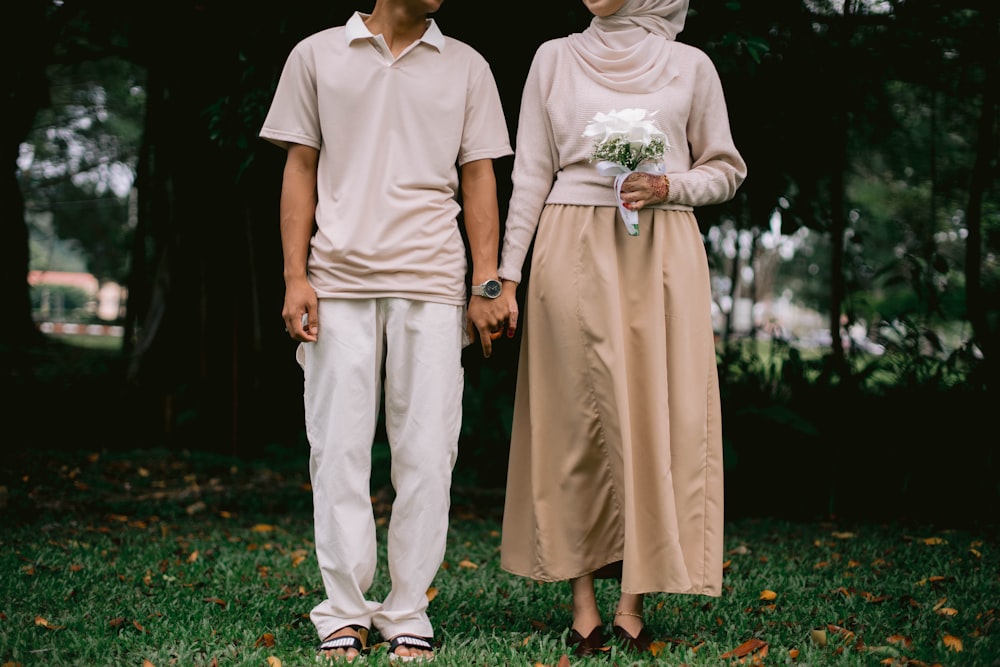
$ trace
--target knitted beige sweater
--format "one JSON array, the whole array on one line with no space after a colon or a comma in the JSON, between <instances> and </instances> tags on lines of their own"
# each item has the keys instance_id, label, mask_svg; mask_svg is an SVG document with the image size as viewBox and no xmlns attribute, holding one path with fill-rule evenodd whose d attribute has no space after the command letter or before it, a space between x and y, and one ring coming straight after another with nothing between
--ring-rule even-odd
<instances>
[{"instance_id":1,"label":"knitted beige sweater","mask_svg":"<svg viewBox=\"0 0 1000 667\"><path fill-rule=\"evenodd\" d=\"M571 36L548 41L537 50L523 90L516 137L512 195L509 206L499 273L505 279L520 282L524 261L545 203L590 206L616 206L613 177L601 175L589 158L595 145L582 134L595 113L630 108L643 108L650 112L672 146L664 155L664 167L670 181L669 200L657 207L686 210L730 200L747 175L746 165L733 143L724 95L718 74L707 54L692 46L668 40L663 85L656 90L640 91L614 89L589 77L570 47Z\"/></svg>"}]
</instances>

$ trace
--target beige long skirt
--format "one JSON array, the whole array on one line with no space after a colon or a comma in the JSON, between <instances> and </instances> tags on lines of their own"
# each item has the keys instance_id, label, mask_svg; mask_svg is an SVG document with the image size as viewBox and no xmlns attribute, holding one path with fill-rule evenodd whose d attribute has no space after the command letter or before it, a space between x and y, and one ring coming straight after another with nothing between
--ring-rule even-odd
<instances>
[{"instance_id":1,"label":"beige long skirt","mask_svg":"<svg viewBox=\"0 0 1000 667\"><path fill-rule=\"evenodd\" d=\"M723 570L723 466L718 378L710 306L710 277L705 251L694 214L686 211L640 210L640 236L629 237L615 208L550 205L544 209L537 232L525 300L502 536L501 565L505 571L543 581L565 581L621 561L624 593L658 592L720 595Z\"/></svg>"}]
</instances>

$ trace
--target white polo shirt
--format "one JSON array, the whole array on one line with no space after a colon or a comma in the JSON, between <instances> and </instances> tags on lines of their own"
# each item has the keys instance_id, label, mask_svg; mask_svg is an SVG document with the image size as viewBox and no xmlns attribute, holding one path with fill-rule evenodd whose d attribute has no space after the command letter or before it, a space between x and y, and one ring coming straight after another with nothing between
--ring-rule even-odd
<instances>
[{"instance_id":1,"label":"white polo shirt","mask_svg":"<svg viewBox=\"0 0 1000 667\"><path fill-rule=\"evenodd\" d=\"M457 224L458 166L470 161L497 158L512 154L506 123L494 77L485 59L467 44L443 35L432 18L422 38L394 59L381 35L372 35L363 22L364 14L355 13L346 24L306 37L294 47L285 64L259 136L284 148L294 142L319 149L317 222L308 264L310 282L320 297L365 298L395 296L460 305L466 302L466 249Z\"/></svg>"}]
</instances>

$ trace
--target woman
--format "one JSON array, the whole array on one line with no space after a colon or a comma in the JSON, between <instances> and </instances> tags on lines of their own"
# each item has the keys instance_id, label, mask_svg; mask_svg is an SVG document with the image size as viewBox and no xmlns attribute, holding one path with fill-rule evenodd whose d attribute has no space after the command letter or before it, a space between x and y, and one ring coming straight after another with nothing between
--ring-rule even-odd
<instances>
[{"instance_id":1,"label":"woman","mask_svg":"<svg viewBox=\"0 0 1000 667\"><path fill-rule=\"evenodd\" d=\"M651 638L642 621L645 592L721 595L723 548L723 473L721 423L708 264L693 208L731 200L746 176L746 165L733 143L722 86L713 63L701 50L675 41L685 22L688 0L582 0L595 17L586 31L543 43L535 54L523 92L517 133L512 192L499 271L508 300L519 282L529 246L534 242L524 315L502 539L502 568L539 581L570 581L574 616L569 641L578 656L604 649L607 640L594 589L594 580L612 573L622 584L612 623L613 634L628 648L645 652ZM594 141L583 134L596 115L623 109L644 110L670 144L661 161L624 177L617 202L615 179L593 162ZM629 213L638 217L638 236L621 223ZM507 335L517 326L514 303Z\"/></svg>"}]
</instances>

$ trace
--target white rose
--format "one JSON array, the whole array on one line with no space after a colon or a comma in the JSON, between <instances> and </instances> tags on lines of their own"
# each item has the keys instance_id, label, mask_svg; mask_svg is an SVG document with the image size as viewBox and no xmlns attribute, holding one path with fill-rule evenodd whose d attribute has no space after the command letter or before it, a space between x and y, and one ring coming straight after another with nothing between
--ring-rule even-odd
<instances>
[{"instance_id":1,"label":"white rose","mask_svg":"<svg viewBox=\"0 0 1000 667\"><path fill-rule=\"evenodd\" d=\"M646 145L657 138L666 141L664 133L658 129L652 118L656 112L650 113L643 109L630 108L619 110L613 110L607 113L598 112L586 127L583 136L595 139L599 142L604 142L614 138L626 139L635 150Z\"/></svg>"},{"instance_id":2,"label":"white rose","mask_svg":"<svg viewBox=\"0 0 1000 667\"><path fill-rule=\"evenodd\" d=\"M607 114L600 112L596 113L591 121L586 127L582 136L594 139L599 142L603 142L609 139L619 130L615 129L617 124L616 115L617 112L613 111Z\"/></svg>"}]
</instances>

